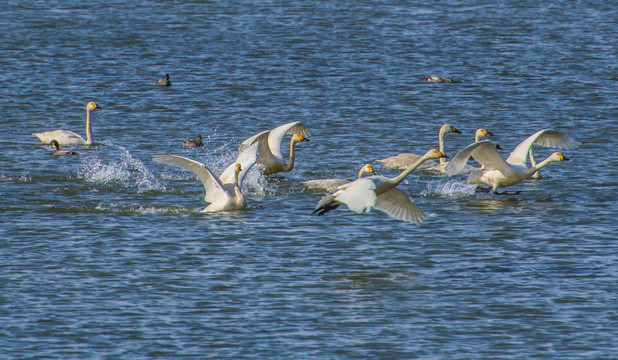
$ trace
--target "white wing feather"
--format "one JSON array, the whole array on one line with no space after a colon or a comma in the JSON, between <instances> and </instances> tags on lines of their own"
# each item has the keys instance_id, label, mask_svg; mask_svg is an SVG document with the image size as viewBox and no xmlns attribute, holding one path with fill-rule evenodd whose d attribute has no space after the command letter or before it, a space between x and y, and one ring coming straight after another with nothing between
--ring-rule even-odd
<instances>
[{"instance_id":1,"label":"white wing feather","mask_svg":"<svg viewBox=\"0 0 618 360\"><path fill-rule=\"evenodd\" d=\"M526 162L530 148L535 145L546 147L561 149L570 149L578 146L580 143L564 133L550 129L543 129L530 136L520 143L510 154L506 161L507 163L524 167L526 167Z\"/></svg>"},{"instance_id":2,"label":"white wing feather","mask_svg":"<svg viewBox=\"0 0 618 360\"><path fill-rule=\"evenodd\" d=\"M473 143L460 150L448 163L445 168L445 171L448 176L452 176L461 174L465 167L470 156L474 156L474 160L485 166L485 168L489 169L506 170L508 167L504 160L497 151L491 142L487 141L480 141L482 142Z\"/></svg>"},{"instance_id":3,"label":"white wing feather","mask_svg":"<svg viewBox=\"0 0 618 360\"><path fill-rule=\"evenodd\" d=\"M342 186L334 195L335 200L348 206L349 209L357 213L368 212L375 204L377 197L375 192L376 184L369 177L356 180L348 184Z\"/></svg>"},{"instance_id":4,"label":"white wing feather","mask_svg":"<svg viewBox=\"0 0 618 360\"><path fill-rule=\"evenodd\" d=\"M392 188L378 196L374 206L376 209L380 210L393 217L398 219L416 224L423 222L427 217L421 209L416 206L406 193L396 188Z\"/></svg>"},{"instance_id":5,"label":"white wing feather","mask_svg":"<svg viewBox=\"0 0 618 360\"><path fill-rule=\"evenodd\" d=\"M219 178L215 175L202 163L184 157L173 155L154 155L152 159L156 162L177 167L186 170L194 172L204 185L205 191L205 201L211 203L215 202L222 197L228 197Z\"/></svg>"},{"instance_id":6,"label":"white wing feather","mask_svg":"<svg viewBox=\"0 0 618 360\"><path fill-rule=\"evenodd\" d=\"M233 183L234 181L236 166L236 164L240 163L242 169L239 175L238 183L239 187L242 187L243 180L247 173L252 167L256 163L257 157L257 152L258 144L254 142L254 144L244 148L237 156L235 162L229 165L222 173L220 177L221 184Z\"/></svg>"}]
</instances>

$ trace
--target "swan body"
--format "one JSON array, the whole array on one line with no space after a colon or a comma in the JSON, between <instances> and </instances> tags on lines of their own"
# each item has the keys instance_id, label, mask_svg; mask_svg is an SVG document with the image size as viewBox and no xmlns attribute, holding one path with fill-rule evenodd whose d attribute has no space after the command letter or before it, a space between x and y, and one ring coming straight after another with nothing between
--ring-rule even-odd
<instances>
[{"instance_id":1,"label":"swan body","mask_svg":"<svg viewBox=\"0 0 618 360\"><path fill-rule=\"evenodd\" d=\"M350 182L349 180L338 178L334 178L330 179L318 179L305 181L303 182L307 187L308 189L324 191L329 192L333 192L337 190L337 188ZM371 164L366 163L361 168L356 179L360 179L364 176L370 174L375 174L371 165Z\"/></svg>"},{"instance_id":2,"label":"swan body","mask_svg":"<svg viewBox=\"0 0 618 360\"><path fill-rule=\"evenodd\" d=\"M546 129L538 132L527 138L514 149L506 160L501 157L491 142L486 141L470 144L455 155L446 167L446 173L450 176L460 174L471 156L484 167L474 170L468 177L468 184L484 184L490 186L496 194L504 194L496 191L500 188L511 186L523 180L531 177L540 169L552 162L569 160L564 155L558 152L552 153L548 158L529 168L526 165L526 159L529 153L529 149L535 144L542 146L564 148L575 146L577 142L568 136L553 130ZM509 194L519 192L504 192Z\"/></svg>"},{"instance_id":3,"label":"swan body","mask_svg":"<svg viewBox=\"0 0 618 360\"><path fill-rule=\"evenodd\" d=\"M202 136L198 134L195 140L182 140L181 142L183 146L190 147L203 147Z\"/></svg>"},{"instance_id":4,"label":"swan body","mask_svg":"<svg viewBox=\"0 0 618 360\"><path fill-rule=\"evenodd\" d=\"M449 78L444 76L432 75L430 77L429 75L426 79L427 82L438 83L449 83L453 82L453 80Z\"/></svg>"},{"instance_id":5,"label":"swan body","mask_svg":"<svg viewBox=\"0 0 618 360\"><path fill-rule=\"evenodd\" d=\"M177 167L194 172L203 183L205 190L204 200L210 204L203 209L202 212L213 212L237 210L244 210L247 206L247 202L245 197L241 190L242 186L242 182L246 174L255 163L256 159L257 146L253 146L246 149L238 155L236 161L227 167L220 176L216 176L210 169L200 162L180 156L172 155L153 155L153 161Z\"/></svg>"},{"instance_id":6,"label":"swan body","mask_svg":"<svg viewBox=\"0 0 618 360\"><path fill-rule=\"evenodd\" d=\"M397 155L378 160L376 160L385 167L389 169L403 170L406 169L420 159L420 155L412 153L401 153ZM444 138L447 133L456 133L460 134L461 132L449 124L445 124L440 128L439 135L439 148L440 152L445 153ZM446 162L443 158L439 158L439 163L431 160L424 163L419 166L419 170L428 170Z\"/></svg>"},{"instance_id":7,"label":"swan body","mask_svg":"<svg viewBox=\"0 0 618 360\"><path fill-rule=\"evenodd\" d=\"M57 140L56 141L55 139L51 141L49 145L52 146L53 150L52 151L52 155L56 156L69 155L77 155L77 153L73 151L67 150L62 150L59 148L59 144Z\"/></svg>"},{"instance_id":8,"label":"swan body","mask_svg":"<svg viewBox=\"0 0 618 360\"><path fill-rule=\"evenodd\" d=\"M33 133L32 135L37 137L43 144L50 144L51 140L56 140L61 145L90 145L93 143L91 123L90 120L90 113L96 109L101 109L101 107L94 102L89 102L86 107L86 140L80 135L72 131L66 130L56 130Z\"/></svg>"},{"instance_id":9,"label":"swan body","mask_svg":"<svg viewBox=\"0 0 618 360\"><path fill-rule=\"evenodd\" d=\"M169 79L169 74L165 74L164 78L157 80L156 85L163 86L170 86L172 85L170 80Z\"/></svg>"},{"instance_id":10,"label":"swan body","mask_svg":"<svg viewBox=\"0 0 618 360\"><path fill-rule=\"evenodd\" d=\"M443 153L436 149L432 149L422 156L413 164L397 176L392 178L376 175L362 178L339 187L337 191L322 198L313 213L323 214L338 207L339 205L343 204L347 205L349 209L357 213L368 212L373 208L380 210L395 218L417 224L423 222L426 217L422 210L416 206L406 193L396 188L396 186L421 164L430 159L445 157Z\"/></svg>"},{"instance_id":11,"label":"swan body","mask_svg":"<svg viewBox=\"0 0 618 360\"><path fill-rule=\"evenodd\" d=\"M245 148L253 144L258 144L257 165L263 175L270 175L281 172L288 172L292 170L294 166L295 154L295 144L302 141L309 141L310 134L305 125L298 121L288 123L277 127L271 130L263 131L252 136L242 142L238 149L240 153ZM289 159L286 163L280 151L280 145L283 138L287 134L292 134L290 141Z\"/></svg>"}]
</instances>

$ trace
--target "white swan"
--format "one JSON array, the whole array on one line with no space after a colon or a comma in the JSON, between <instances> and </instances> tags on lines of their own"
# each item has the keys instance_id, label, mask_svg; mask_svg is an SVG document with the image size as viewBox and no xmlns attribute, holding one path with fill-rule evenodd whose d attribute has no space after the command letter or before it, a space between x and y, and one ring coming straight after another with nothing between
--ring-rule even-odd
<instances>
[{"instance_id":1,"label":"white swan","mask_svg":"<svg viewBox=\"0 0 618 360\"><path fill-rule=\"evenodd\" d=\"M533 151L534 145L546 147L551 147L561 149L573 149L580 145L580 143L564 133L550 129L543 129L527 138L526 140L533 138L534 139L533 144L529 146L528 155L532 166L536 166L537 163L534 157ZM535 178L540 178L539 170L530 177Z\"/></svg>"},{"instance_id":2,"label":"white swan","mask_svg":"<svg viewBox=\"0 0 618 360\"><path fill-rule=\"evenodd\" d=\"M170 80L169 79L169 74L165 74L165 77L162 79L157 80L156 85L163 86L170 86L172 85Z\"/></svg>"},{"instance_id":3,"label":"white swan","mask_svg":"<svg viewBox=\"0 0 618 360\"><path fill-rule=\"evenodd\" d=\"M54 140L51 141L49 145L52 146L52 155L56 156L69 155L77 155L77 153L73 151L67 150L60 150L58 141L54 139Z\"/></svg>"},{"instance_id":4,"label":"white swan","mask_svg":"<svg viewBox=\"0 0 618 360\"><path fill-rule=\"evenodd\" d=\"M404 170L417 161L422 156L412 153L400 153L400 154L382 159L376 160L384 166L389 169ZM440 128L439 135L439 148L440 152L445 153L444 138L447 133L456 133L460 134L461 132L449 124L445 124ZM432 161L428 161L420 166L419 169L426 170L437 166L446 162L443 158L440 158L439 163Z\"/></svg>"},{"instance_id":5,"label":"white swan","mask_svg":"<svg viewBox=\"0 0 618 360\"><path fill-rule=\"evenodd\" d=\"M255 164L256 159L257 145L248 148L239 154L235 162L227 167L219 177L218 177L202 163L181 156L171 155L153 155L153 161L177 167L194 172L203 183L205 190L205 195L204 200L210 204L203 209L202 212L212 212L236 210L241 210L247 208L247 202L245 196L241 191L243 179L252 166Z\"/></svg>"},{"instance_id":6,"label":"white swan","mask_svg":"<svg viewBox=\"0 0 618 360\"><path fill-rule=\"evenodd\" d=\"M350 182L349 180L338 178L334 178L330 179L319 179L304 181L303 183L309 189L330 192L336 191L338 187L346 184ZM371 174L375 174L372 166L368 163L363 165L358 173L357 179L359 179L366 175Z\"/></svg>"},{"instance_id":7,"label":"white swan","mask_svg":"<svg viewBox=\"0 0 618 360\"><path fill-rule=\"evenodd\" d=\"M91 123L90 120L90 113L96 109L101 109L101 107L94 102L89 102L86 107L87 114L86 121L86 139L73 131L65 130L57 130L34 133L32 135L36 136L42 143L49 144L52 140L56 140L61 145L90 145L93 143Z\"/></svg>"},{"instance_id":8,"label":"white swan","mask_svg":"<svg viewBox=\"0 0 618 360\"><path fill-rule=\"evenodd\" d=\"M339 190L322 198L313 213L314 214L322 215L327 212L336 208L342 204L347 205L349 209L357 213L368 212L373 208L380 210L395 218L417 224L422 222L426 217L422 210L416 206L406 193L395 187L410 173L426 160L445 157L443 153L438 150L432 149L422 156L413 164L399 175L393 178L375 175L358 179L350 183L339 187Z\"/></svg>"},{"instance_id":9,"label":"white swan","mask_svg":"<svg viewBox=\"0 0 618 360\"><path fill-rule=\"evenodd\" d=\"M288 172L292 170L294 166L295 153L294 148L295 144L301 141L309 141L310 134L305 125L298 121L288 123L277 127L271 130L263 131L250 137L242 142L238 150L240 152L245 148L253 144L258 143L257 165L263 175L269 175L281 172ZM280 146L281 142L285 134L291 134L289 158L287 164L281 155Z\"/></svg>"},{"instance_id":10,"label":"white swan","mask_svg":"<svg viewBox=\"0 0 618 360\"><path fill-rule=\"evenodd\" d=\"M514 149L506 160L501 157L491 142L486 141L470 144L455 155L446 167L446 173L450 176L460 174L471 156L484 167L473 171L468 178L469 184L482 184L489 185L493 190L495 194L516 194L520 191L497 192L497 189L510 186L530 177L540 169L552 162L569 160L558 152L552 153L548 158L529 168L526 165L526 160L530 150L533 145L558 148L572 148L579 143L567 135L551 129L544 129L527 138Z\"/></svg>"}]
</instances>

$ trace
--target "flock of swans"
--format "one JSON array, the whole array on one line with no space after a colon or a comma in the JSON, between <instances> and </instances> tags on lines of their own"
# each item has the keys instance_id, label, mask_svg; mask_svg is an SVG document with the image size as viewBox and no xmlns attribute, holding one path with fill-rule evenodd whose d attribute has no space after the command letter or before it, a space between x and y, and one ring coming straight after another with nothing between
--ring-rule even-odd
<instances>
[{"instance_id":1,"label":"flock of swans","mask_svg":"<svg viewBox=\"0 0 618 360\"><path fill-rule=\"evenodd\" d=\"M335 179L317 179L303 182L308 189L324 191L329 193L320 199L312 214L322 215L342 205L357 213L368 212L372 209L377 209L395 218L417 224L423 222L427 217L421 209L417 207L409 196L397 187L412 171L420 170L448 176L467 175L469 184L486 185L490 188L477 187L477 191L498 194L516 194L520 191L497 191L531 177L538 177L539 170L552 162L568 160L562 153L556 152L537 164L533 152L534 146L562 149L572 149L579 145L577 141L562 132L550 129L540 130L524 140L504 160L498 151L499 147L485 138L494 135L483 128L476 131L474 142L463 148L448 162L443 138L449 133L462 133L447 123L440 128L438 137L439 149L431 149L423 155L404 153L378 160L385 168L403 170L399 175L392 177L376 175L371 164L364 164L355 180ZM204 200L209 204L201 211L210 212L241 210L247 208L247 201L241 189L244 178L254 164L264 176L293 170L295 161L295 145L300 142L309 141L310 133L305 125L297 121L281 125L270 130L264 130L246 139L239 145L237 158L219 175L200 162L182 156L172 155L153 155L153 161L193 172L202 181L205 191ZM57 130L32 133L43 143L53 147L52 155L75 155L74 151L60 150L60 145L93 145L91 121L91 112L102 108L94 102L89 102L86 107L86 139L73 131ZM286 162L281 152L281 143L286 135L291 135L289 146L289 156ZM182 141L183 146L203 146L202 138L199 134L196 139ZM482 166L477 167L467 164L471 158ZM529 157L531 167L526 165ZM164 82L158 85L170 86ZM169 81L168 75L164 80Z\"/></svg>"}]
</instances>

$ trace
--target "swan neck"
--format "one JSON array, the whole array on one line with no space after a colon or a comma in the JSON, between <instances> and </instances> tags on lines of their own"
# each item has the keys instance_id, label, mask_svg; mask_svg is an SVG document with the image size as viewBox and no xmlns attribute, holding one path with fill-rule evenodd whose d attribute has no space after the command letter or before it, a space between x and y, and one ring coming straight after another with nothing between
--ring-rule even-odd
<instances>
[{"instance_id":1,"label":"swan neck","mask_svg":"<svg viewBox=\"0 0 618 360\"><path fill-rule=\"evenodd\" d=\"M399 184L408 175L424 162L430 158L426 156L423 156L420 158L409 167L397 176L393 178L392 179L395 186Z\"/></svg>"},{"instance_id":2,"label":"swan neck","mask_svg":"<svg viewBox=\"0 0 618 360\"><path fill-rule=\"evenodd\" d=\"M481 141L481 140L484 136L481 132L477 132L476 134L475 132L475 143L477 143Z\"/></svg>"},{"instance_id":3,"label":"swan neck","mask_svg":"<svg viewBox=\"0 0 618 360\"><path fill-rule=\"evenodd\" d=\"M290 147L289 160L288 164L284 167L283 172L288 172L292 170L294 166L295 151L294 147L295 145L295 141L292 139L290 142Z\"/></svg>"},{"instance_id":4,"label":"swan neck","mask_svg":"<svg viewBox=\"0 0 618 360\"><path fill-rule=\"evenodd\" d=\"M90 118L90 111L88 107L86 109L87 113L86 124L86 144L88 145L92 144L93 141L92 136L92 130Z\"/></svg>"},{"instance_id":5,"label":"swan neck","mask_svg":"<svg viewBox=\"0 0 618 360\"><path fill-rule=\"evenodd\" d=\"M444 137L446 133L441 127L441 129L439 135L439 151L444 154L446 154L446 152L444 144ZM446 163L446 162L445 158L441 157L440 159L439 157L439 163L442 165Z\"/></svg>"},{"instance_id":6,"label":"swan neck","mask_svg":"<svg viewBox=\"0 0 618 360\"><path fill-rule=\"evenodd\" d=\"M550 156L544 160L533 166L529 169L530 175L532 175L539 170L547 165L552 162L557 161Z\"/></svg>"}]
</instances>

